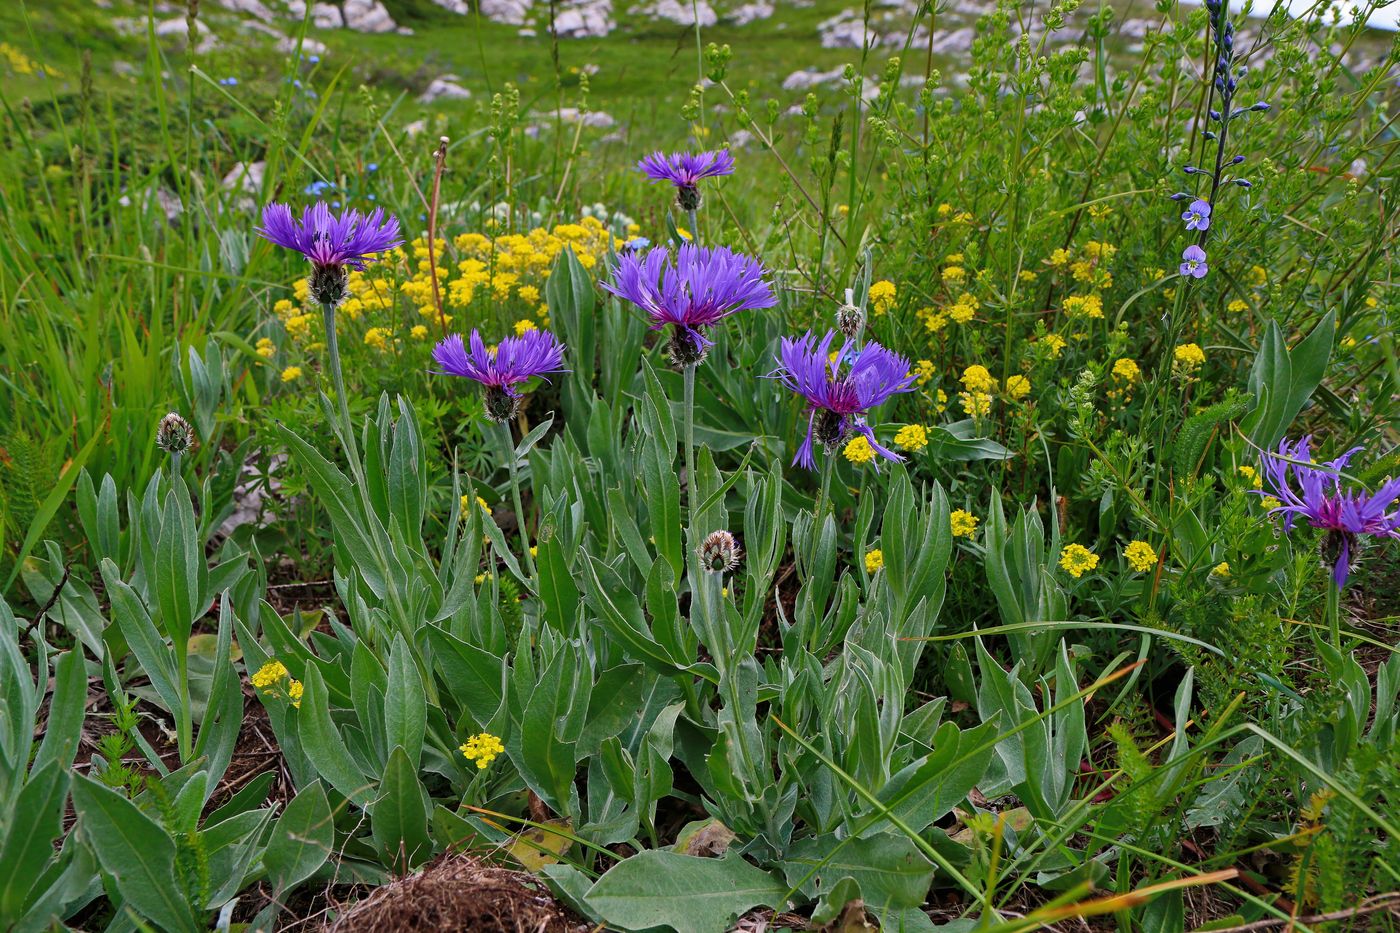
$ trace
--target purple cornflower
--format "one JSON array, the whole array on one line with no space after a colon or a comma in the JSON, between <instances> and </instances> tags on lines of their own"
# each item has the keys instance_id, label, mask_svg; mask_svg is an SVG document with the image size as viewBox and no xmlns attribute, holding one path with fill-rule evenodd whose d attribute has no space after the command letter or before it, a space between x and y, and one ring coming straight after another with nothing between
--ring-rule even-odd
<instances>
[{"instance_id":1,"label":"purple cornflower","mask_svg":"<svg viewBox=\"0 0 1400 933\"><path fill-rule=\"evenodd\" d=\"M1202 278L1208 273L1207 255L1201 247L1193 244L1187 247L1182 254L1182 262L1179 267L1180 274L1198 279Z\"/></svg>"},{"instance_id":2,"label":"purple cornflower","mask_svg":"<svg viewBox=\"0 0 1400 933\"><path fill-rule=\"evenodd\" d=\"M680 246L673 264L669 250L661 246L642 253L630 250L619 256L612 272L612 282L602 282L603 289L636 305L650 317L653 331L672 326L668 349L672 361L681 367L700 363L712 345L705 332L732 314L742 311L772 307L777 300L765 279L766 270L761 262L723 247L705 248L687 244Z\"/></svg>"},{"instance_id":3,"label":"purple cornflower","mask_svg":"<svg viewBox=\"0 0 1400 933\"><path fill-rule=\"evenodd\" d=\"M1340 473L1361 447L1352 448L1336 459L1319 465L1313 464L1310 448L1311 438L1306 436L1294 443L1284 439L1275 453L1265 454L1262 464L1268 489L1255 492L1278 499L1281 504L1271 510L1271 514L1284 515L1284 530L1290 533L1296 520L1305 519L1311 526L1328 532L1322 544L1323 560L1333 564L1333 580L1338 589L1344 588L1351 565L1352 552L1360 535L1400 538L1400 510L1387 511L1400 495L1400 478L1389 479L1374 494L1361 489L1343 488Z\"/></svg>"},{"instance_id":4,"label":"purple cornflower","mask_svg":"<svg viewBox=\"0 0 1400 933\"><path fill-rule=\"evenodd\" d=\"M518 386L533 378L563 371L563 355L565 348L550 331L531 330L518 337L506 337L493 349L485 345L478 331L474 329L470 335L468 348L460 334L449 335L434 348L433 357L440 367L439 373L464 377L479 382L485 389L485 406L488 417L497 422L504 422L513 417L518 409L521 396Z\"/></svg>"},{"instance_id":5,"label":"purple cornflower","mask_svg":"<svg viewBox=\"0 0 1400 933\"><path fill-rule=\"evenodd\" d=\"M1208 229L1210 225L1210 218L1212 209L1210 203L1202 199L1196 199L1191 202L1187 209L1181 216L1185 223L1186 231L1203 231Z\"/></svg>"},{"instance_id":6,"label":"purple cornflower","mask_svg":"<svg viewBox=\"0 0 1400 933\"><path fill-rule=\"evenodd\" d=\"M701 200L698 189L698 183L701 179L732 174L734 170L734 159L727 149L693 153L674 153L667 155L659 151L643 158L637 164L638 169L655 181L670 181L677 188L677 204L680 209L687 212L697 210Z\"/></svg>"},{"instance_id":7,"label":"purple cornflower","mask_svg":"<svg viewBox=\"0 0 1400 933\"><path fill-rule=\"evenodd\" d=\"M402 242L397 218L378 208L366 215L352 208L337 216L324 201L305 208L299 223L288 205L277 203L268 204L263 211L262 224L255 233L277 245L300 252L312 263L313 269L309 281L311 296L323 305L336 305L345 297L348 269L362 269L377 254L399 246Z\"/></svg>"},{"instance_id":8,"label":"purple cornflower","mask_svg":"<svg viewBox=\"0 0 1400 933\"><path fill-rule=\"evenodd\" d=\"M800 338L783 338L777 360L779 367L773 374L786 387L807 400L809 424L805 439L794 457L793 464L815 469L814 439L832 451L852 432L863 435L877 453L888 460L899 461L901 457L880 445L865 419L867 412L895 394L911 390L915 381L906 359L872 341L858 348L847 341L838 353L832 355L831 346L837 335L830 330L820 340L809 331Z\"/></svg>"}]
</instances>

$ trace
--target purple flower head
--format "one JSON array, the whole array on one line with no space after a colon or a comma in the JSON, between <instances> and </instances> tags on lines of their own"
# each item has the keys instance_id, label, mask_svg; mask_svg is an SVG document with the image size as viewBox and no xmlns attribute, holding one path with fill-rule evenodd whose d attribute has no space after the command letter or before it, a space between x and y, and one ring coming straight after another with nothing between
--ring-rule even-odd
<instances>
[{"instance_id":1,"label":"purple flower head","mask_svg":"<svg viewBox=\"0 0 1400 933\"><path fill-rule=\"evenodd\" d=\"M642 253L630 250L619 256L612 272L612 280L601 283L605 290L636 305L649 316L653 331L671 326L669 353L674 363L681 366L699 364L712 344L705 331L737 312L774 306L777 300L764 277L766 270L760 261L722 247L704 248L688 244L680 246L673 264L667 248L654 248Z\"/></svg>"},{"instance_id":2,"label":"purple flower head","mask_svg":"<svg viewBox=\"0 0 1400 933\"><path fill-rule=\"evenodd\" d=\"M1270 513L1284 516L1284 531L1290 532L1299 518L1328 533L1323 542L1323 559L1333 565L1333 581L1339 589L1344 588L1351 566L1352 552L1360 535L1400 538L1400 509L1390 510L1400 495L1400 478L1389 479L1374 493L1342 485L1341 473L1360 447L1352 448L1334 460L1321 464L1314 464L1310 449L1311 437L1304 437L1293 443L1284 438L1276 453L1265 454L1262 462L1267 489L1255 492L1278 499L1280 503Z\"/></svg>"},{"instance_id":3,"label":"purple flower head","mask_svg":"<svg viewBox=\"0 0 1400 933\"><path fill-rule=\"evenodd\" d=\"M874 450L887 460L898 461L903 458L880 445L865 419L867 412L897 393L911 391L915 381L906 359L872 341L857 349L848 341L833 355L831 347L837 335L830 330L820 340L810 331L798 338L783 338L777 358L778 368L773 374L786 387L807 400L809 424L805 439L792 463L814 470L814 439L832 451L853 431L864 436Z\"/></svg>"},{"instance_id":4,"label":"purple flower head","mask_svg":"<svg viewBox=\"0 0 1400 933\"><path fill-rule=\"evenodd\" d=\"M1205 251L1198 246L1193 244L1184 250L1182 256L1182 262L1179 267L1180 274L1198 279L1203 278L1208 271L1207 257Z\"/></svg>"},{"instance_id":5,"label":"purple flower head","mask_svg":"<svg viewBox=\"0 0 1400 933\"><path fill-rule=\"evenodd\" d=\"M1210 227L1211 204L1203 199L1196 199L1191 202L1186 211L1181 215L1186 224L1187 231L1206 230Z\"/></svg>"},{"instance_id":6,"label":"purple flower head","mask_svg":"<svg viewBox=\"0 0 1400 933\"><path fill-rule=\"evenodd\" d=\"M679 208L684 211L692 211L698 209L700 202L698 184L701 179L732 174L734 170L734 160L729 150L714 150L698 153L674 153L667 155L659 151L643 158L637 164L637 168L654 181L669 181L677 188L677 200Z\"/></svg>"},{"instance_id":7,"label":"purple flower head","mask_svg":"<svg viewBox=\"0 0 1400 933\"><path fill-rule=\"evenodd\" d=\"M261 226L256 230L257 234L277 245L300 252L313 264L309 285L312 297L322 304L335 305L345 297L348 268L361 269L377 254L399 246L402 242L397 219L378 208L366 215L352 208L337 216L323 201L305 208L299 222L286 204L272 203L264 207Z\"/></svg>"},{"instance_id":8,"label":"purple flower head","mask_svg":"<svg viewBox=\"0 0 1400 933\"><path fill-rule=\"evenodd\" d=\"M488 416L494 421L503 422L513 417L518 409L521 393L518 387L533 378L563 371L563 354L565 348L551 332L533 329L517 337L506 337L494 349L485 345L478 331L473 329L467 345L460 335L451 335L434 347L433 356L440 367L439 373L470 378L485 387L485 405Z\"/></svg>"}]
</instances>

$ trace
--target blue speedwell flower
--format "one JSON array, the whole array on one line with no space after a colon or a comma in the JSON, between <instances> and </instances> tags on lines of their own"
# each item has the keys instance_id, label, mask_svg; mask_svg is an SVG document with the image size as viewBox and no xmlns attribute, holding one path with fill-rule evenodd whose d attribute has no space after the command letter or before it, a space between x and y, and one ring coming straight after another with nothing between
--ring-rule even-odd
<instances>
[{"instance_id":1,"label":"blue speedwell flower","mask_svg":"<svg viewBox=\"0 0 1400 933\"><path fill-rule=\"evenodd\" d=\"M640 160L637 165L638 169L655 181L669 181L677 188L677 205L683 211L697 210L701 201L697 185L701 179L732 174L734 170L734 160L729 150L713 150L699 153L673 153L668 155L658 151Z\"/></svg>"},{"instance_id":2,"label":"blue speedwell flower","mask_svg":"<svg viewBox=\"0 0 1400 933\"><path fill-rule=\"evenodd\" d=\"M507 337L494 347L487 347L477 330L473 330L467 343L460 335L451 335L434 347L433 356L440 367L439 373L468 378L481 384L485 390L485 406L488 417L497 422L504 422L513 417L518 409L521 397L520 386L531 379L563 371L563 355L565 348L550 331L529 330L517 337Z\"/></svg>"},{"instance_id":3,"label":"blue speedwell flower","mask_svg":"<svg viewBox=\"0 0 1400 933\"><path fill-rule=\"evenodd\" d=\"M1182 254L1182 261L1179 267L1180 275L1199 279L1204 277L1208 271L1207 255L1201 247L1193 244L1185 248Z\"/></svg>"},{"instance_id":4,"label":"blue speedwell flower","mask_svg":"<svg viewBox=\"0 0 1400 933\"><path fill-rule=\"evenodd\" d=\"M1354 447L1332 461L1315 465L1310 449L1311 437L1304 437L1296 442L1282 441L1277 452L1264 455L1263 464L1267 489L1255 491L1275 498L1280 502L1270 513L1283 516L1285 532L1291 532L1298 519L1327 532L1322 545L1324 561L1332 563L1332 579L1339 589L1344 588L1351 566L1352 553L1360 535L1400 538L1400 509L1391 509L1400 497L1400 478L1389 479L1373 493L1357 488L1343 488L1340 474L1361 447Z\"/></svg>"},{"instance_id":5,"label":"blue speedwell flower","mask_svg":"<svg viewBox=\"0 0 1400 933\"><path fill-rule=\"evenodd\" d=\"M305 208L299 222L286 204L270 203L264 209L258 235L280 246L300 252L310 261L313 267L309 282L312 298L325 305L335 305L345 298L348 269L361 269L377 255L402 244L398 219L378 208L366 215L352 209L337 215L323 201Z\"/></svg>"},{"instance_id":6,"label":"blue speedwell flower","mask_svg":"<svg viewBox=\"0 0 1400 933\"><path fill-rule=\"evenodd\" d=\"M1191 202L1186 211L1182 214L1182 218L1185 222L1185 228L1189 231L1203 231L1208 229L1210 225L1211 205L1203 199L1196 199Z\"/></svg>"},{"instance_id":7,"label":"blue speedwell flower","mask_svg":"<svg viewBox=\"0 0 1400 933\"><path fill-rule=\"evenodd\" d=\"M911 390L917 377L910 373L908 360L872 341L859 348L847 341L835 354L831 348L837 334L830 330L820 340L809 331L800 338L783 338L777 358L778 368L772 375L807 402L809 423L805 439L794 457L793 464L815 469L814 440L833 452L852 432L862 434L877 453L888 460L899 461L901 457L880 445L866 421L868 412L894 395Z\"/></svg>"},{"instance_id":8,"label":"blue speedwell flower","mask_svg":"<svg viewBox=\"0 0 1400 933\"><path fill-rule=\"evenodd\" d=\"M705 332L726 318L741 311L772 307L777 300L765 278L766 270L760 261L722 247L704 248L687 244L680 246L673 264L667 248L654 248L644 253L630 250L619 256L612 270L612 282L602 282L603 289L636 305L649 316L653 331L671 327L668 351L672 361L682 367L702 362L712 343Z\"/></svg>"}]
</instances>

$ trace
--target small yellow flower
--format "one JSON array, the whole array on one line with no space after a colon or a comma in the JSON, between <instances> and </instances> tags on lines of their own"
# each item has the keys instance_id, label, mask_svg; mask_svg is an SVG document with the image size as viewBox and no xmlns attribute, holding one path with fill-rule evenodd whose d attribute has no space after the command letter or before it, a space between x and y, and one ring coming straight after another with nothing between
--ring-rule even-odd
<instances>
[{"instance_id":1,"label":"small yellow flower","mask_svg":"<svg viewBox=\"0 0 1400 933\"><path fill-rule=\"evenodd\" d=\"M893 308L896 298L897 291L894 283L888 280L880 280L870 286L868 296L875 314L881 315Z\"/></svg>"},{"instance_id":2,"label":"small yellow flower","mask_svg":"<svg viewBox=\"0 0 1400 933\"><path fill-rule=\"evenodd\" d=\"M927 431L924 426L917 424L908 424L899 430L894 437L894 444L904 450L915 451L922 450L928 443Z\"/></svg>"},{"instance_id":3,"label":"small yellow flower","mask_svg":"<svg viewBox=\"0 0 1400 933\"><path fill-rule=\"evenodd\" d=\"M864 560L865 568L868 574L873 574L880 570L884 565L883 552L879 549L873 549L866 553Z\"/></svg>"},{"instance_id":4,"label":"small yellow flower","mask_svg":"<svg viewBox=\"0 0 1400 933\"><path fill-rule=\"evenodd\" d=\"M504 751L504 747L499 738L488 733L481 733L469 737L465 743L458 748L468 760L474 761L479 769L484 770Z\"/></svg>"},{"instance_id":5,"label":"small yellow flower","mask_svg":"<svg viewBox=\"0 0 1400 933\"><path fill-rule=\"evenodd\" d=\"M281 381L284 383L292 382L298 379L303 375L303 371L300 367L294 366L289 366L284 369L281 374Z\"/></svg>"},{"instance_id":6,"label":"small yellow flower","mask_svg":"<svg viewBox=\"0 0 1400 933\"><path fill-rule=\"evenodd\" d=\"M937 213L940 218L945 218L952 214L953 208L949 203L940 203L937 208Z\"/></svg>"},{"instance_id":7,"label":"small yellow flower","mask_svg":"<svg viewBox=\"0 0 1400 933\"><path fill-rule=\"evenodd\" d=\"M419 324L413 326L410 330L411 337L416 340L424 340L428 338L429 330L427 326Z\"/></svg>"},{"instance_id":8,"label":"small yellow flower","mask_svg":"<svg viewBox=\"0 0 1400 933\"><path fill-rule=\"evenodd\" d=\"M275 355L276 349L273 342L270 338L264 337L257 340L255 352L258 356L265 359L271 358Z\"/></svg>"},{"instance_id":9,"label":"small yellow flower","mask_svg":"<svg viewBox=\"0 0 1400 933\"><path fill-rule=\"evenodd\" d=\"M1276 497L1270 496L1265 496L1260 499L1260 506L1266 510L1272 510L1279 507L1282 503Z\"/></svg>"},{"instance_id":10,"label":"small yellow flower","mask_svg":"<svg viewBox=\"0 0 1400 933\"><path fill-rule=\"evenodd\" d=\"M965 269L959 266L948 266L942 270L941 276L944 283L950 285L962 285L966 279L966 273Z\"/></svg>"},{"instance_id":11,"label":"small yellow flower","mask_svg":"<svg viewBox=\"0 0 1400 933\"><path fill-rule=\"evenodd\" d=\"M1027 396L1031 390L1031 384L1029 380L1026 376L1017 374L1008 377L1005 387L1006 395L1013 400L1018 400Z\"/></svg>"},{"instance_id":12,"label":"small yellow flower","mask_svg":"<svg viewBox=\"0 0 1400 933\"><path fill-rule=\"evenodd\" d=\"M845 446L843 454L849 462L859 465L871 462L875 457L875 452L867 439L864 435L856 434Z\"/></svg>"},{"instance_id":13,"label":"small yellow flower","mask_svg":"<svg viewBox=\"0 0 1400 933\"><path fill-rule=\"evenodd\" d=\"M304 685L299 681L294 679L288 684L287 693L289 698L293 706L299 709L304 690Z\"/></svg>"},{"instance_id":14,"label":"small yellow flower","mask_svg":"<svg viewBox=\"0 0 1400 933\"><path fill-rule=\"evenodd\" d=\"M989 393L972 392L960 392L959 396L960 404L967 415L974 417L982 417L990 414L992 397Z\"/></svg>"},{"instance_id":15,"label":"small yellow flower","mask_svg":"<svg viewBox=\"0 0 1400 933\"><path fill-rule=\"evenodd\" d=\"M533 304L539 301L540 297L540 291L536 286L530 285L522 285L517 290L517 296L523 301L529 304Z\"/></svg>"},{"instance_id":16,"label":"small yellow flower","mask_svg":"<svg viewBox=\"0 0 1400 933\"><path fill-rule=\"evenodd\" d=\"M1127 382L1135 382L1140 376L1140 369L1137 363L1131 359L1127 358L1120 358L1113 364L1112 373L1117 379Z\"/></svg>"},{"instance_id":17,"label":"small yellow flower","mask_svg":"<svg viewBox=\"0 0 1400 933\"><path fill-rule=\"evenodd\" d=\"M1040 342L1044 344L1050 358L1058 358L1067 344L1064 338L1056 334L1047 334Z\"/></svg>"},{"instance_id":18,"label":"small yellow flower","mask_svg":"<svg viewBox=\"0 0 1400 933\"><path fill-rule=\"evenodd\" d=\"M971 538L975 536L978 523L980 519L966 510L959 509L950 513L950 525L953 536Z\"/></svg>"},{"instance_id":19,"label":"small yellow flower","mask_svg":"<svg viewBox=\"0 0 1400 933\"><path fill-rule=\"evenodd\" d=\"M925 359L921 359L916 362L913 372L917 379L917 384L921 386L929 382L933 377L935 373L935 369L934 364L929 360Z\"/></svg>"},{"instance_id":20,"label":"small yellow flower","mask_svg":"<svg viewBox=\"0 0 1400 933\"><path fill-rule=\"evenodd\" d=\"M1059 565L1074 578L1078 579L1086 572L1094 570L1100 561L1098 555L1078 544L1070 544L1062 549L1059 561Z\"/></svg>"},{"instance_id":21,"label":"small yellow flower","mask_svg":"<svg viewBox=\"0 0 1400 933\"><path fill-rule=\"evenodd\" d=\"M1256 469L1250 465L1243 465L1238 468L1239 474L1244 477L1248 484L1257 487L1260 485L1260 477Z\"/></svg>"},{"instance_id":22,"label":"small yellow flower","mask_svg":"<svg viewBox=\"0 0 1400 933\"><path fill-rule=\"evenodd\" d=\"M1173 353L1176 366L1182 371L1191 372L1199 368L1205 361L1205 354L1198 344L1193 342L1179 345L1175 348Z\"/></svg>"},{"instance_id":23,"label":"small yellow flower","mask_svg":"<svg viewBox=\"0 0 1400 933\"><path fill-rule=\"evenodd\" d=\"M272 686L288 675L288 670L280 661L273 659L263 664L250 678L250 682L253 687L264 690Z\"/></svg>"},{"instance_id":24,"label":"small yellow flower","mask_svg":"<svg viewBox=\"0 0 1400 933\"><path fill-rule=\"evenodd\" d=\"M514 331L517 336L522 336L526 333L537 329L536 324L532 321L528 319L520 319L514 325Z\"/></svg>"},{"instance_id":25,"label":"small yellow flower","mask_svg":"<svg viewBox=\"0 0 1400 933\"><path fill-rule=\"evenodd\" d=\"M1227 311L1234 313L1241 313L1249 310L1249 305L1243 299L1235 299L1227 304Z\"/></svg>"},{"instance_id":26,"label":"small yellow flower","mask_svg":"<svg viewBox=\"0 0 1400 933\"><path fill-rule=\"evenodd\" d=\"M1257 287L1262 287L1267 283L1268 277L1267 270L1258 265L1254 265L1251 269L1251 274L1252 284Z\"/></svg>"},{"instance_id":27,"label":"small yellow flower","mask_svg":"<svg viewBox=\"0 0 1400 933\"><path fill-rule=\"evenodd\" d=\"M996 390L998 382L984 366L974 364L966 368L961 378L962 385L970 392L987 393Z\"/></svg>"},{"instance_id":28,"label":"small yellow flower","mask_svg":"<svg viewBox=\"0 0 1400 933\"><path fill-rule=\"evenodd\" d=\"M1230 564L1226 561L1222 561L1213 567L1211 571L1212 576L1224 579L1231 577L1231 571Z\"/></svg>"},{"instance_id":29,"label":"small yellow flower","mask_svg":"<svg viewBox=\"0 0 1400 933\"><path fill-rule=\"evenodd\" d=\"M1123 554L1129 565L1135 572L1145 572L1155 567L1158 562L1156 550L1147 542L1140 540L1132 540L1124 549Z\"/></svg>"},{"instance_id":30,"label":"small yellow flower","mask_svg":"<svg viewBox=\"0 0 1400 933\"><path fill-rule=\"evenodd\" d=\"M1048 260L1049 265L1057 269L1066 266L1069 262L1070 256L1068 250L1062 248L1058 248L1052 252Z\"/></svg>"},{"instance_id":31,"label":"small yellow flower","mask_svg":"<svg viewBox=\"0 0 1400 933\"><path fill-rule=\"evenodd\" d=\"M375 349L382 350L387 349L389 334L388 328L374 327L366 331L364 338L364 344Z\"/></svg>"}]
</instances>

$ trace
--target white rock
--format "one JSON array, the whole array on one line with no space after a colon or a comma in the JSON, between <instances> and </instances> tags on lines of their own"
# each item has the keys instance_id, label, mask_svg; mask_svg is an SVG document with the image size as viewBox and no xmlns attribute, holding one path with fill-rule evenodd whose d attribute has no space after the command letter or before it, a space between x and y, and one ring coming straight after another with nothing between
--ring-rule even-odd
<instances>
[{"instance_id":1,"label":"white rock","mask_svg":"<svg viewBox=\"0 0 1400 933\"><path fill-rule=\"evenodd\" d=\"M653 0L653 2L635 7L630 11L634 14L644 15L688 26L699 25L703 27L713 26L717 21L717 16L707 0L697 0L693 3L688 0Z\"/></svg>"},{"instance_id":2,"label":"white rock","mask_svg":"<svg viewBox=\"0 0 1400 933\"><path fill-rule=\"evenodd\" d=\"M263 22L271 22L274 18L273 12L260 0L218 0L221 6L234 12L250 15Z\"/></svg>"},{"instance_id":3,"label":"white rock","mask_svg":"<svg viewBox=\"0 0 1400 933\"><path fill-rule=\"evenodd\" d=\"M452 13L459 15L467 15L470 11L468 4L463 0L432 0L436 5Z\"/></svg>"},{"instance_id":4,"label":"white rock","mask_svg":"<svg viewBox=\"0 0 1400 933\"><path fill-rule=\"evenodd\" d=\"M786 77L781 84L784 90L806 90L819 85L841 81L844 69L841 65L825 72L810 68L794 72Z\"/></svg>"},{"instance_id":5,"label":"white rock","mask_svg":"<svg viewBox=\"0 0 1400 933\"><path fill-rule=\"evenodd\" d=\"M556 35L561 38L579 38L602 37L608 35L615 25L612 19L612 0L572 0L570 5L558 13L553 26Z\"/></svg>"},{"instance_id":6,"label":"white rock","mask_svg":"<svg viewBox=\"0 0 1400 933\"><path fill-rule=\"evenodd\" d=\"M188 22L184 17L165 20L157 23L154 28L155 35L164 37L174 35L185 36L188 32ZM210 33L210 28L201 20L196 20L196 34L204 35Z\"/></svg>"},{"instance_id":7,"label":"white rock","mask_svg":"<svg viewBox=\"0 0 1400 933\"><path fill-rule=\"evenodd\" d=\"M257 194L261 189L265 175L266 165L264 161L236 163L223 179L222 184L226 190L237 191L248 194Z\"/></svg>"},{"instance_id":8,"label":"white rock","mask_svg":"<svg viewBox=\"0 0 1400 933\"><path fill-rule=\"evenodd\" d=\"M733 9L727 17L733 24L741 26L760 20L766 19L772 16L774 12L774 5L766 0L757 0L757 2L745 3Z\"/></svg>"},{"instance_id":9,"label":"white rock","mask_svg":"<svg viewBox=\"0 0 1400 933\"><path fill-rule=\"evenodd\" d=\"M425 104L441 99L468 99L472 96L470 91L459 84L461 79L455 75L444 75L432 80L427 88L418 98L419 102Z\"/></svg>"},{"instance_id":10,"label":"white rock","mask_svg":"<svg viewBox=\"0 0 1400 933\"><path fill-rule=\"evenodd\" d=\"M483 16L494 22L510 25L523 25L526 20L532 6L532 0L480 0L480 11Z\"/></svg>"},{"instance_id":11,"label":"white rock","mask_svg":"<svg viewBox=\"0 0 1400 933\"><path fill-rule=\"evenodd\" d=\"M582 123L585 127L607 129L615 126L617 122L610 114L600 111L581 112L578 108L561 108L558 112L559 119L567 123Z\"/></svg>"},{"instance_id":12,"label":"white rock","mask_svg":"<svg viewBox=\"0 0 1400 933\"><path fill-rule=\"evenodd\" d=\"M311 9L312 25L321 29L342 28L345 24L344 18L340 8L331 3L314 3Z\"/></svg>"},{"instance_id":13,"label":"white rock","mask_svg":"<svg viewBox=\"0 0 1400 933\"><path fill-rule=\"evenodd\" d=\"M537 36L537 32L536 29L529 27L523 27L517 31L517 35L522 38L533 38Z\"/></svg>"},{"instance_id":14,"label":"white rock","mask_svg":"<svg viewBox=\"0 0 1400 933\"><path fill-rule=\"evenodd\" d=\"M971 27L962 27L951 31L940 30L935 36L929 47L934 54L945 54L969 50L975 37L975 30Z\"/></svg>"},{"instance_id":15,"label":"white rock","mask_svg":"<svg viewBox=\"0 0 1400 933\"><path fill-rule=\"evenodd\" d=\"M343 4L343 13L346 27L356 31L370 33L383 33L395 31L396 24L380 0L346 0Z\"/></svg>"}]
</instances>

